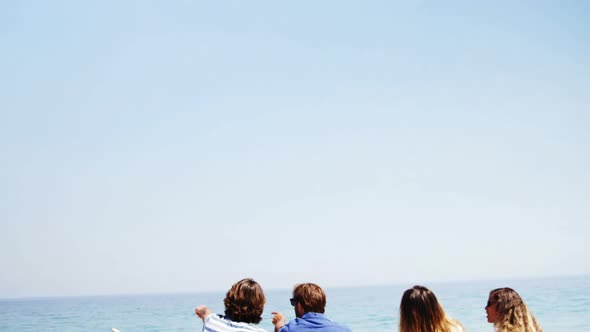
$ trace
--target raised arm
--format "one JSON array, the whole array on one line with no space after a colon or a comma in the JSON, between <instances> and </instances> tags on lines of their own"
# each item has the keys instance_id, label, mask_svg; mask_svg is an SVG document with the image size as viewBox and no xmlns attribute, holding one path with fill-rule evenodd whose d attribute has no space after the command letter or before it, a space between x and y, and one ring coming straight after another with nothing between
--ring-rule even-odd
<instances>
[{"instance_id":1,"label":"raised arm","mask_svg":"<svg viewBox=\"0 0 590 332\"><path fill-rule=\"evenodd\" d=\"M212 313L210 309L207 306L203 305L199 305L195 310L195 314L204 321L206 317L210 315Z\"/></svg>"},{"instance_id":2,"label":"raised arm","mask_svg":"<svg viewBox=\"0 0 590 332\"><path fill-rule=\"evenodd\" d=\"M275 328L274 331L277 332L278 332L280 328L284 326L286 324L286 320L284 316L279 312L272 312L273 316L272 322Z\"/></svg>"}]
</instances>

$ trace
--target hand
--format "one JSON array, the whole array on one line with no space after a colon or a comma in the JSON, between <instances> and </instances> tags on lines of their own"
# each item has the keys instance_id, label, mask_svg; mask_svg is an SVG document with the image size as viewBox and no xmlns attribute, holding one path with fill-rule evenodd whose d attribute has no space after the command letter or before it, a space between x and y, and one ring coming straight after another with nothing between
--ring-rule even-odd
<instances>
[{"instance_id":1,"label":"hand","mask_svg":"<svg viewBox=\"0 0 590 332\"><path fill-rule=\"evenodd\" d=\"M204 305L199 305L195 310L195 314L204 321L205 319L211 312L208 308L208 307Z\"/></svg>"},{"instance_id":2,"label":"hand","mask_svg":"<svg viewBox=\"0 0 590 332\"><path fill-rule=\"evenodd\" d=\"M275 327L275 332L279 332L277 331L286 324L286 320L284 316L279 312L272 312L273 316L272 322Z\"/></svg>"}]
</instances>

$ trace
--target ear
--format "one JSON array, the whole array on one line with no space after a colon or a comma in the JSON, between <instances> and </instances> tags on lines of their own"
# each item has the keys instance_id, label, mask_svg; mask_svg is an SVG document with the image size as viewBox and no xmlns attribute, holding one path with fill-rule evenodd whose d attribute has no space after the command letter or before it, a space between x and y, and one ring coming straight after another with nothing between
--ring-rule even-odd
<instances>
[{"instance_id":1,"label":"ear","mask_svg":"<svg viewBox=\"0 0 590 332\"><path fill-rule=\"evenodd\" d=\"M296 316L301 316L305 313L302 306L300 302L298 301L296 304L295 308L296 314Z\"/></svg>"}]
</instances>

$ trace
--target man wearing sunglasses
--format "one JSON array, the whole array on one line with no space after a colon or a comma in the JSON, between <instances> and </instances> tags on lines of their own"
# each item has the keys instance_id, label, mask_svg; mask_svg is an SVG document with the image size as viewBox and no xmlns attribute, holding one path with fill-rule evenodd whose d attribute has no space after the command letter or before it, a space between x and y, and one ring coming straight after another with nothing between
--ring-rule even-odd
<instances>
[{"instance_id":1,"label":"man wearing sunglasses","mask_svg":"<svg viewBox=\"0 0 590 332\"><path fill-rule=\"evenodd\" d=\"M294 308L295 314L297 318L287 323L285 318L280 312L273 312L273 318L272 322L275 327L275 332L303 332L307 331L326 332L351 332L350 328L334 322L330 320L324 315L326 303L326 295L320 286L312 283L297 284L293 291L293 296L290 300L291 304Z\"/></svg>"}]
</instances>

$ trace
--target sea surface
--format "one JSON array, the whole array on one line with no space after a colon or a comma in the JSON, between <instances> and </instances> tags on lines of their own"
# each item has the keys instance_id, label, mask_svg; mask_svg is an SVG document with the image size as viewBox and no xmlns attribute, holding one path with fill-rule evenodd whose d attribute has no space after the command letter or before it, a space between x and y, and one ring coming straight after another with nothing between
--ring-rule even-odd
<instances>
[{"instance_id":1,"label":"sea surface","mask_svg":"<svg viewBox=\"0 0 590 332\"><path fill-rule=\"evenodd\" d=\"M222 313L225 292L211 292L207 293L70 297L48 298L0 299L0 331L110 331L114 326L123 332L142 331L201 331L203 322L194 315L194 308L200 304L207 304L213 311ZM446 283L433 283L424 285L434 291L448 315L461 321L469 332L493 332L492 326L487 323L484 307L491 289L501 287L512 287L521 295L546 332L590 331L590 276L518 280L477 281ZM325 288L328 299L326 315L330 318L346 325L359 332L398 331L398 305L404 290L415 285L411 283L385 286L338 288ZM267 302L264 313L264 319L259 325L269 331L273 331L270 312L281 311L290 319L294 318L293 310L289 303L290 289L280 290L266 290Z\"/></svg>"}]
</instances>

